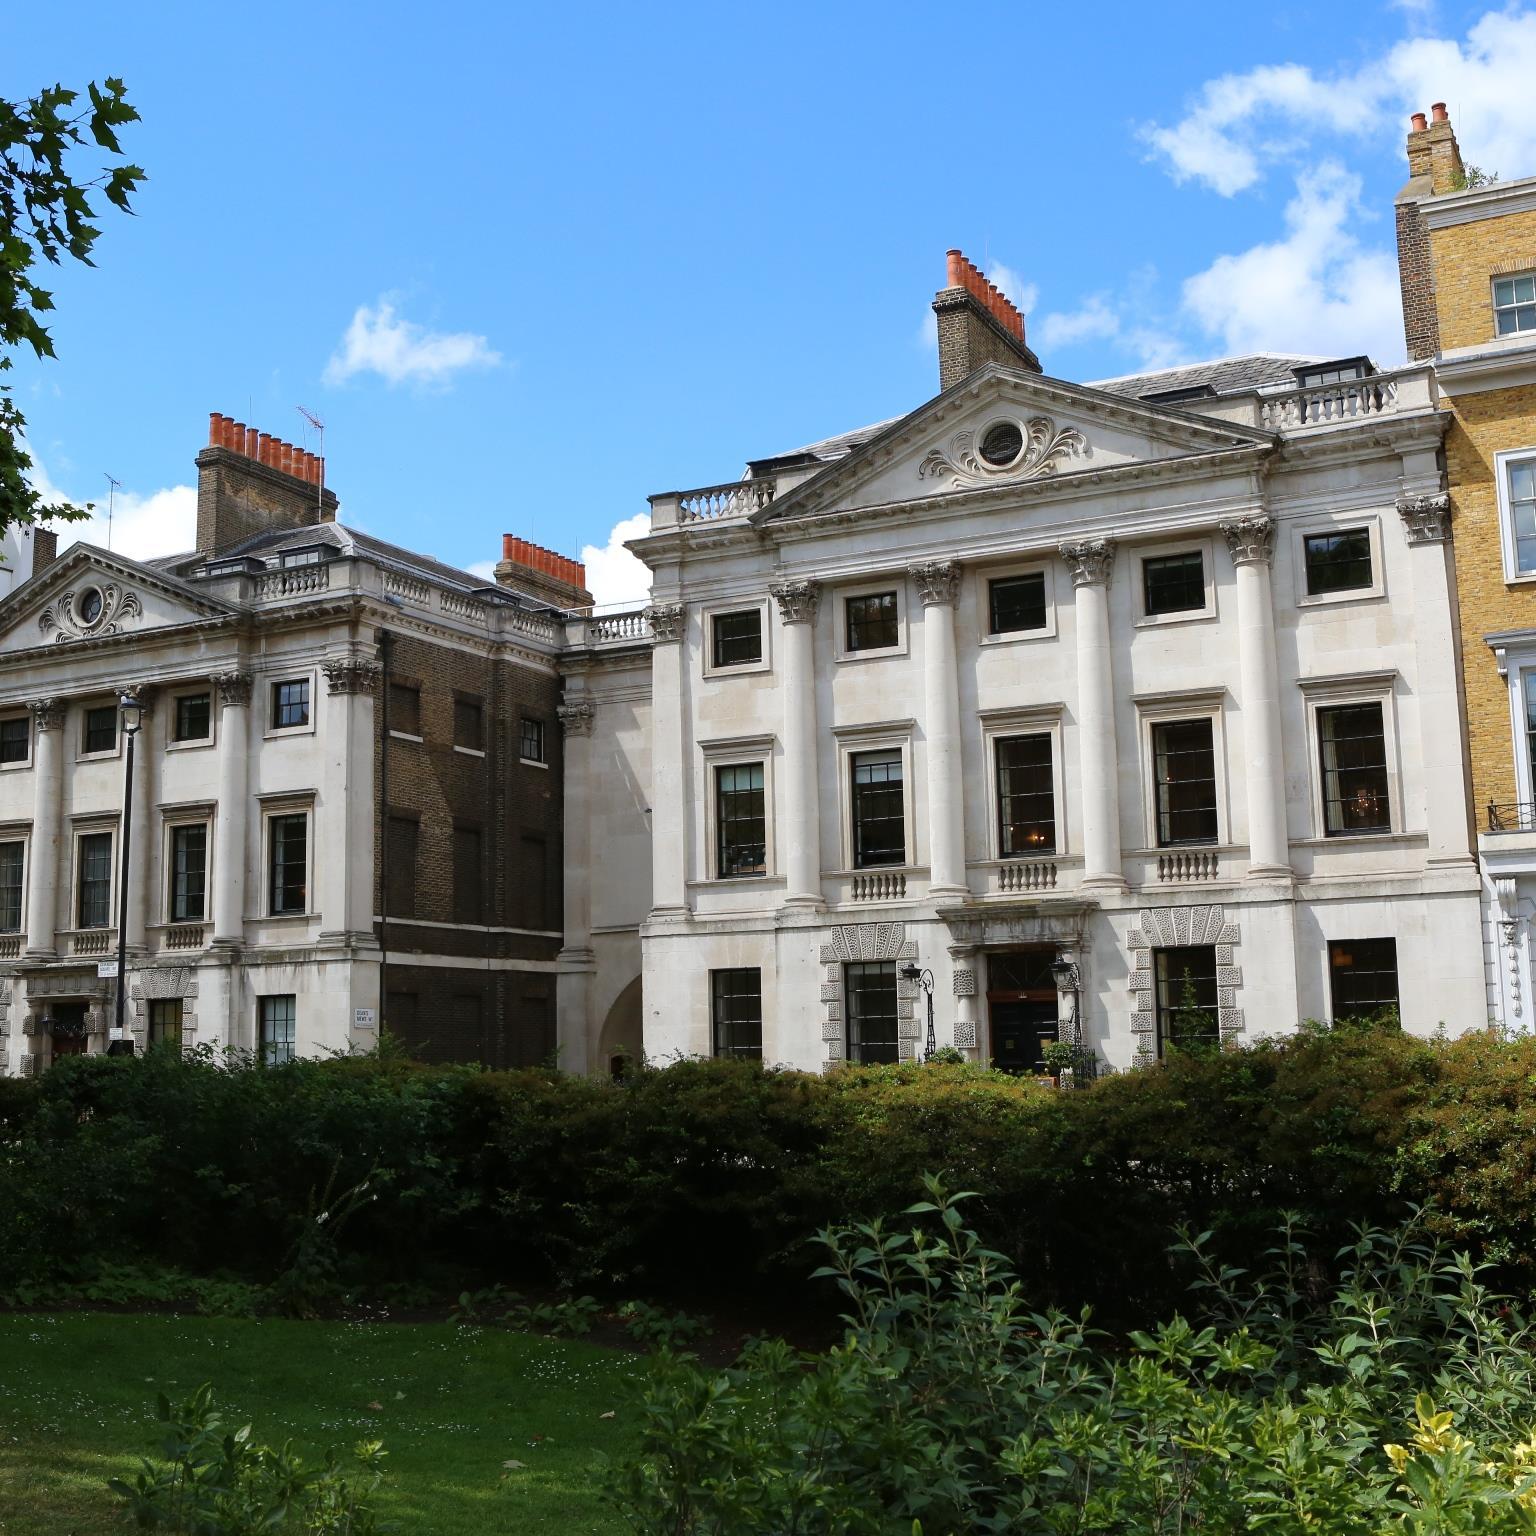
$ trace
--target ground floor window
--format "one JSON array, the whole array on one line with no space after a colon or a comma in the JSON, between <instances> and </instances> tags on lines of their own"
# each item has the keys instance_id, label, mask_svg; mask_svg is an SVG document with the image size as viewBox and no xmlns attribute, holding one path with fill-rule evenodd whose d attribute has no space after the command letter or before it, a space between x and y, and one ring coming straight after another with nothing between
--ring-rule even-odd
<instances>
[{"instance_id":1,"label":"ground floor window","mask_svg":"<svg viewBox=\"0 0 1536 1536\"><path fill-rule=\"evenodd\" d=\"M757 968L731 968L711 971L711 1006L714 1055L761 1060L762 1039L761 971Z\"/></svg>"},{"instance_id":2,"label":"ground floor window","mask_svg":"<svg viewBox=\"0 0 1536 1536\"><path fill-rule=\"evenodd\" d=\"M1399 992L1395 938L1377 938L1345 941L1330 941L1328 948L1333 1019L1335 1023L1373 1019L1389 1014L1395 1017L1399 1002Z\"/></svg>"},{"instance_id":3,"label":"ground floor window","mask_svg":"<svg viewBox=\"0 0 1536 1536\"><path fill-rule=\"evenodd\" d=\"M1220 1047L1216 953L1214 946L1169 947L1154 951L1158 1052L1161 1057L1169 1046L1188 1051Z\"/></svg>"},{"instance_id":4,"label":"ground floor window","mask_svg":"<svg viewBox=\"0 0 1536 1536\"><path fill-rule=\"evenodd\" d=\"M296 1043L296 999L294 995L272 995L259 998L260 1038L261 1059L268 1065L277 1065L294 1060Z\"/></svg>"},{"instance_id":5,"label":"ground floor window","mask_svg":"<svg viewBox=\"0 0 1536 1536\"><path fill-rule=\"evenodd\" d=\"M864 1063L893 1063L898 1060L897 1027L897 969L894 961L849 963L845 969L845 993L847 1016L847 1057L850 1061Z\"/></svg>"},{"instance_id":6,"label":"ground floor window","mask_svg":"<svg viewBox=\"0 0 1536 1536\"><path fill-rule=\"evenodd\" d=\"M151 1000L149 1004L148 1019L148 1045L180 1045L183 1022L183 1002L180 998Z\"/></svg>"}]
</instances>

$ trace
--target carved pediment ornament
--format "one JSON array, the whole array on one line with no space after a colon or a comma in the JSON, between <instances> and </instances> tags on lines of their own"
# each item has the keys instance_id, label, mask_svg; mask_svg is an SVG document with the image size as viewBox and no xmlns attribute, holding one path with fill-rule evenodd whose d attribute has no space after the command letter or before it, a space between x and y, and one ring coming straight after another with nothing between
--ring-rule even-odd
<instances>
[{"instance_id":1,"label":"carved pediment ornament","mask_svg":"<svg viewBox=\"0 0 1536 1536\"><path fill-rule=\"evenodd\" d=\"M1072 426L1058 429L1052 417L1036 416L1024 423L1024 448L1018 457L1006 465L993 465L979 455L976 431L968 428L954 433L943 447L931 449L918 466L918 478L949 478L952 487L972 487L995 483L1024 481L1052 476L1063 459L1092 456L1086 435Z\"/></svg>"},{"instance_id":2,"label":"carved pediment ornament","mask_svg":"<svg viewBox=\"0 0 1536 1536\"><path fill-rule=\"evenodd\" d=\"M1234 563L1239 564L1261 562L1268 565L1272 561L1276 528L1274 520L1265 514L1251 514L1223 521L1218 525L1226 540Z\"/></svg>"},{"instance_id":3,"label":"carved pediment ornament","mask_svg":"<svg viewBox=\"0 0 1536 1536\"><path fill-rule=\"evenodd\" d=\"M787 624L811 622L815 617L819 603L820 584L812 579L770 583L770 592L778 604L782 621Z\"/></svg>"},{"instance_id":4,"label":"carved pediment ornament","mask_svg":"<svg viewBox=\"0 0 1536 1536\"><path fill-rule=\"evenodd\" d=\"M1093 539L1084 541L1064 542L1059 547L1060 555L1067 564L1075 586L1107 584L1112 570L1115 546L1114 541L1105 539Z\"/></svg>"},{"instance_id":5,"label":"carved pediment ornament","mask_svg":"<svg viewBox=\"0 0 1536 1536\"><path fill-rule=\"evenodd\" d=\"M684 627L685 613L683 605L679 603L651 604L644 612L650 625L653 643L670 643L679 641Z\"/></svg>"},{"instance_id":6,"label":"carved pediment ornament","mask_svg":"<svg viewBox=\"0 0 1536 1536\"><path fill-rule=\"evenodd\" d=\"M925 605L953 604L958 591L961 572L959 561L943 560L918 563L909 566L909 573L917 586L921 602Z\"/></svg>"},{"instance_id":7,"label":"carved pediment ornament","mask_svg":"<svg viewBox=\"0 0 1536 1536\"><path fill-rule=\"evenodd\" d=\"M1405 496L1398 499L1397 509L1405 525L1408 544L1443 543L1451 536L1451 511L1449 494L1442 492L1433 494Z\"/></svg>"},{"instance_id":8,"label":"carved pediment ornament","mask_svg":"<svg viewBox=\"0 0 1536 1536\"><path fill-rule=\"evenodd\" d=\"M122 587L115 582L87 580L80 586L65 593L43 609L38 618L38 627L45 636L52 635L56 642L93 638L121 633L124 620L142 615L142 604L137 594Z\"/></svg>"}]
</instances>

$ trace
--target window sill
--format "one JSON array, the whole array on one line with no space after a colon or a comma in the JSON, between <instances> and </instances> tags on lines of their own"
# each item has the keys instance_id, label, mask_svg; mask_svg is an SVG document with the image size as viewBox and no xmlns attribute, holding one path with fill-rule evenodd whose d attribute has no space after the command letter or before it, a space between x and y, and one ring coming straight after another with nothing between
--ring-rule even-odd
<instances>
[{"instance_id":1,"label":"window sill","mask_svg":"<svg viewBox=\"0 0 1536 1536\"><path fill-rule=\"evenodd\" d=\"M166 744L165 751L169 753L212 748L215 744L213 736L202 738L195 738L182 741L173 741Z\"/></svg>"},{"instance_id":2,"label":"window sill","mask_svg":"<svg viewBox=\"0 0 1536 1536\"><path fill-rule=\"evenodd\" d=\"M465 746L455 743L452 750L456 753L475 758L484 759L487 755L485 750Z\"/></svg>"},{"instance_id":3,"label":"window sill","mask_svg":"<svg viewBox=\"0 0 1536 1536\"><path fill-rule=\"evenodd\" d=\"M113 761L122 756L120 749L115 748L109 751L81 752L76 755L76 763L87 763Z\"/></svg>"},{"instance_id":4,"label":"window sill","mask_svg":"<svg viewBox=\"0 0 1536 1536\"><path fill-rule=\"evenodd\" d=\"M1308 595L1296 598L1297 608L1324 607L1380 600L1385 597L1384 589L1379 583L1368 587L1342 590L1334 593Z\"/></svg>"},{"instance_id":5,"label":"window sill","mask_svg":"<svg viewBox=\"0 0 1536 1536\"><path fill-rule=\"evenodd\" d=\"M1290 840L1293 846L1321 848L1370 844L1395 843L1427 843L1427 834L1394 829L1387 831L1315 835L1305 838Z\"/></svg>"},{"instance_id":6,"label":"window sill","mask_svg":"<svg viewBox=\"0 0 1536 1536\"><path fill-rule=\"evenodd\" d=\"M721 678L768 673L771 669L767 659L726 665L706 664L703 669L703 675L706 679Z\"/></svg>"},{"instance_id":7,"label":"window sill","mask_svg":"<svg viewBox=\"0 0 1536 1536\"><path fill-rule=\"evenodd\" d=\"M907 645L903 643L895 646L855 650L844 650L837 653L835 659L839 664L886 659L907 655L908 651Z\"/></svg>"},{"instance_id":8,"label":"window sill","mask_svg":"<svg viewBox=\"0 0 1536 1536\"><path fill-rule=\"evenodd\" d=\"M704 880L691 880L686 883L689 889L714 889L722 887L760 887L784 883L783 877L770 872L760 874L746 875L714 876Z\"/></svg>"},{"instance_id":9,"label":"window sill","mask_svg":"<svg viewBox=\"0 0 1536 1536\"><path fill-rule=\"evenodd\" d=\"M23 761L0 763L0 773L30 770L33 766L31 758Z\"/></svg>"},{"instance_id":10,"label":"window sill","mask_svg":"<svg viewBox=\"0 0 1536 1536\"><path fill-rule=\"evenodd\" d=\"M424 743L424 738L419 734L410 733L391 729L388 734L393 739L419 744Z\"/></svg>"},{"instance_id":11,"label":"window sill","mask_svg":"<svg viewBox=\"0 0 1536 1536\"><path fill-rule=\"evenodd\" d=\"M1056 639L1056 629L1052 623L1041 627L1032 629L983 634L978 643L984 647Z\"/></svg>"},{"instance_id":12,"label":"window sill","mask_svg":"<svg viewBox=\"0 0 1536 1536\"><path fill-rule=\"evenodd\" d=\"M294 737L314 734L315 726L311 723L303 726L275 727L267 729L264 733L264 739L274 739Z\"/></svg>"},{"instance_id":13,"label":"window sill","mask_svg":"<svg viewBox=\"0 0 1536 1536\"><path fill-rule=\"evenodd\" d=\"M307 911L298 913L271 913L248 919L246 921L267 923L278 922L304 922L316 920L320 915L316 912Z\"/></svg>"},{"instance_id":14,"label":"window sill","mask_svg":"<svg viewBox=\"0 0 1536 1536\"><path fill-rule=\"evenodd\" d=\"M547 771L550 766L548 762L543 760L520 757L519 761L522 765L541 769Z\"/></svg>"},{"instance_id":15,"label":"window sill","mask_svg":"<svg viewBox=\"0 0 1536 1536\"><path fill-rule=\"evenodd\" d=\"M1166 614L1150 615L1143 615L1134 621L1134 627L1138 629L1155 629L1175 625L1214 621L1219 617L1214 608L1209 606L1198 610L1183 610Z\"/></svg>"}]
</instances>

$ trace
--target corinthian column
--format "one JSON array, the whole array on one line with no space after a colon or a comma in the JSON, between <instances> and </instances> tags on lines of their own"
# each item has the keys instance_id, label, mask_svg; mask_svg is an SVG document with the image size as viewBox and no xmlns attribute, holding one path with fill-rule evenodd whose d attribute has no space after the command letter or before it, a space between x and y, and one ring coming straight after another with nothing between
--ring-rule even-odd
<instances>
[{"instance_id":1,"label":"corinthian column","mask_svg":"<svg viewBox=\"0 0 1536 1536\"><path fill-rule=\"evenodd\" d=\"M778 605L782 625L781 660L784 714L785 819L778 841L785 852L786 903L816 907L822 905L814 648L814 623L819 601L819 584L809 579L774 583L769 587Z\"/></svg>"},{"instance_id":2,"label":"corinthian column","mask_svg":"<svg viewBox=\"0 0 1536 1536\"><path fill-rule=\"evenodd\" d=\"M1085 865L1083 883L1085 889L1123 890L1125 886L1121 854L1118 794L1118 762L1114 716L1114 688L1108 605L1108 585L1112 570L1115 545L1112 540L1098 539L1061 544L1059 552L1068 566L1075 588L1074 608L1077 643L1080 767Z\"/></svg>"},{"instance_id":3,"label":"corinthian column","mask_svg":"<svg viewBox=\"0 0 1536 1536\"><path fill-rule=\"evenodd\" d=\"M218 801L215 826L215 870L213 911L214 943L226 947L239 947L244 937L245 878L248 858L247 815L248 790L249 716L252 682L250 675L234 671L215 677L220 703L218 754Z\"/></svg>"},{"instance_id":4,"label":"corinthian column","mask_svg":"<svg viewBox=\"0 0 1536 1536\"><path fill-rule=\"evenodd\" d=\"M591 797L591 740L595 707L586 700L576 699L558 706L558 716L564 732L564 817L563 944L559 954L556 1002L558 1058L562 1070L581 1074L590 1070L590 983L596 964L591 942L591 892L592 886L590 817Z\"/></svg>"},{"instance_id":5,"label":"corinthian column","mask_svg":"<svg viewBox=\"0 0 1536 1536\"><path fill-rule=\"evenodd\" d=\"M1275 533L1275 522L1265 514L1253 514L1220 523L1236 569L1240 682L1248 813L1249 879L1290 878L1284 771L1284 756L1273 613L1271 570Z\"/></svg>"},{"instance_id":6,"label":"corinthian column","mask_svg":"<svg viewBox=\"0 0 1536 1536\"><path fill-rule=\"evenodd\" d=\"M964 844L964 808L954 610L960 577L960 563L947 559L909 566L923 606L924 680L924 732L926 755L930 857L930 894L935 897L962 896L968 892Z\"/></svg>"},{"instance_id":7,"label":"corinthian column","mask_svg":"<svg viewBox=\"0 0 1536 1536\"><path fill-rule=\"evenodd\" d=\"M652 815L653 915L683 913L686 909L686 862L685 813L688 760L685 741L682 692L683 634L687 617L682 603L652 604L646 611L653 638L652 733L653 764Z\"/></svg>"},{"instance_id":8,"label":"corinthian column","mask_svg":"<svg viewBox=\"0 0 1536 1536\"><path fill-rule=\"evenodd\" d=\"M57 886L58 871L65 860L60 845L62 789L62 739L65 710L63 700L48 698L31 702L34 736L34 813L29 858L27 959L48 959L56 956Z\"/></svg>"}]
</instances>

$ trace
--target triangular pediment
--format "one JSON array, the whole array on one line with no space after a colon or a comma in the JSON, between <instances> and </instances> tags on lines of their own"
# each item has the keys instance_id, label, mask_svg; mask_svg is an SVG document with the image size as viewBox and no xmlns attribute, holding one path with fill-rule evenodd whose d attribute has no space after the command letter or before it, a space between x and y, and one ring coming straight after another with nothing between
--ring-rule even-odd
<instances>
[{"instance_id":1,"label":"triangular pediment","mask_svg":"<svg viewBox=\"0 0 1536 1536\"><path fill-rule=\"evenodd\" d=\"M80 544L71 547L42 573L18 587L0 603L0 654L96 641L233 617L239 610L199 592L194 586L151 567L92 546Z\"/></svg>"},{"instance_id":2,"label":"triangular pediment","mask_svg":"<svg viewBox=\"0 0 1536 1536\"><path fill-rule=\"evenodd\" d=\"M929 500L937 496L1003 491L1088 476L1134 474L1138 468L1188 461L1191 472L1215 456L1259 456L1274 439L1255 428L1118 397L1079 385L991 364L898 421L842 459L774 501L757 519L762 522Z\"/></svg>"}]
</instances>

